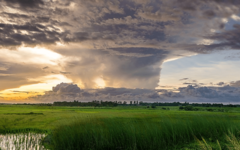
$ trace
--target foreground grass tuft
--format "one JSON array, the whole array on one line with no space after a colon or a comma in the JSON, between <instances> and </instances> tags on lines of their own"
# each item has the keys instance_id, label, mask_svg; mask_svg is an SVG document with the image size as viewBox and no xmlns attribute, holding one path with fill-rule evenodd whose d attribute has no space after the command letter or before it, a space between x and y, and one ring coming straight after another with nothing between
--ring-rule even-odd
<instances>
[{"instance_id":1,"label":"foreground grass tuft","mask_svg":"<svg viewBox=\"0 0 240 150\"><path fill-rule=\"evenodd\" d=\"M238 126L240 125L228 120L223 117L195 116L187 120L177 119L173 119L165 117L159 118L158 121L152 121L145 118L138 119L104 118L105 119L97 118L93 118L83 122L77 121L69 125L61 126L54 130L50 137L50 141L48 138L48 143L50 144L52 149L59 150L72 150L76 149L89 150L110 150L114 149L133 150L140 150L173 149L180 149L179 145L190 143L198 139L203 139L199 141L200 145L203 149L212 149L203 138L211 139L215 141L226 135L224 134L230 132L233 134L228 138L235 142L232 136L235 136L233 133L237 133Z\"/></svg>"},{"instance_id":2,"label":"foreground grass tuft","mask_svg":"<svg viewBox=\"0 0 240 150\"><path fill-rule=\"evenodd\" d=\"M229 134L226 134L224 139L226 140L222 142L224 143L219 144L221 143L217 140L216 143L210 142L208 142L203 138L200 140L196 138L197 143L198 145L197 144L198 149L203 150L239 150L240 148L240 139L237 138L239 137L236 137L233 133L229 132L227 133Z\"/></svg>"}]
</instances>

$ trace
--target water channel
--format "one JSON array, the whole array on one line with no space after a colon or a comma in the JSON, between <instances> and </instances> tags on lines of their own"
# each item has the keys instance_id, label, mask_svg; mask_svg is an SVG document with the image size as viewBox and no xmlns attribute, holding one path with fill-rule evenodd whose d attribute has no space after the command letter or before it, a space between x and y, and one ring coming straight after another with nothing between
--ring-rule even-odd
<instances>
[{"instance_id":1,"label":"water channel","mask_svg":"<svg viewBox=\"0 0 240 150\"><path fill-rule=\"evenodd\" d=\"M31 133L26 133L24 134L10 134L0 135L0 150L46 150L42 144L41 146L41 140L47 135L43 134Z\"/></svg>"}]
</instances>

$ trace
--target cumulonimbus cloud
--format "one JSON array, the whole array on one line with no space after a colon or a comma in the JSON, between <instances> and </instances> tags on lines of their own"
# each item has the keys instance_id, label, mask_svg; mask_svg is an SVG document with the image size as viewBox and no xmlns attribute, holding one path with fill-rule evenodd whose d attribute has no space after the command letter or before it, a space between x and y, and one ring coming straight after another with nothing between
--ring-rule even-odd
<instances>
[{"instance_id":1,"label":"cumulonimbus cloud","mask_svg":"<svg viewBox=\"0 0 240 150\"><path fill-rule=\"evenodd\" d=\"M228 48L239 49L239 41L237 41L239 34L239 25L234 25L232 30L225 30L226 21L234 15L236 16L240 11L240 2L235 1L217 0L153 0L93 0L89 1L83 0L59 1L43 0L35 0L31 1L27 0L20 1L14 0L1 0L0 13L0 46L3 48L15 49L20 46L27 46L32 47L39 46L46 47L62 55L65 59L59 60L58 64L62 71L58 71L84 88L90 89L100 86L94 81L99 78L104 81L105 86L116 87L153 89L158 85L161 68L162 63L167 59L199 53L208 53L214 50L219 50Z\"/></svg>"}]
</instances>

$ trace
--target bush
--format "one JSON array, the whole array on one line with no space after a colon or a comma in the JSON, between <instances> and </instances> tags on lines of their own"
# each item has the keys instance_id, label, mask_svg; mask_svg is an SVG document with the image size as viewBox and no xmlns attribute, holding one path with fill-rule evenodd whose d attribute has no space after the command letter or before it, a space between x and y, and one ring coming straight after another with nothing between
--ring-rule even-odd
<instances>
[{"instance_id":1,"label":"bush","mask_svg":"<svg viewBox=\"0 0 240 150\"><path fill-rule=\"evenodd\" d=\"M208 111L214 111L214 109L208 108L210 109L205 109Z\"/></svg>"},{"instance_id":2,"label":"bush","mask_svg":"<svg viewBox=\"0 0 240 150\"><path fill-rule=\"evenodd\" d=\"M151 108L156 108L156 106L154 105L152 105Z\"/></svg>"},{"instance_id":3,"label":"bush","mask_svg":"<svg viewBox=\"0 0 240 150\"><path fill-rule=\"evenodd\" d=\"M218 109L219 112L224 112L224 109Z\"/></svg>"},{"instance_id":4,"label":"bush","mask_svg":"<svg viewBox=\"0 0 240 150\"><path fill-rule=\"evenodd\" d=\"M197 111L199 110L199 108L195 108L192 110Z\"/></svg>"},{"instance_id":5,"label":"bush","mask_svg":"<svg viewBox=\"0 0 240 150\"><path fill-rule=\"evenodd\" d=\"M189 105L187 106L185 106L185 110L190 111L194 110L193 109L193 106Z\"/></svg>"},{"instance_id":6,"label":"bush","mask_svg":"<svg viewBox=\"0 0 240 150\"><path fill-rule=\"evenodd\" d=\"M192 107L194 106L189 105L185 107L184 106L180 106L179 108L180 110L193 111L197 111L201 109L197 108Z\"/></svg>"},{"instance_id":7,"label":"bush","mask_svg":"<svg viewBox=\"0 0 240 150\"><path fill-rule=\"evenodd\" d=\"M180 106L179 109L182 110L185 108L182 106Z\"/></svg>"}]
</instances>

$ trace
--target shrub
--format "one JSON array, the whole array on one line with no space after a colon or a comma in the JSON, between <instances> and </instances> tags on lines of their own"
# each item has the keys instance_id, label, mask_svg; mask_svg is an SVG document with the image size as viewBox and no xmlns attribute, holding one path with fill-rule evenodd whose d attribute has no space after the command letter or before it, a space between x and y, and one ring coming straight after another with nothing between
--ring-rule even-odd
<instances>
[{"instance_id":1,"label":"shrub","mask_svg":"<svg viewBox=\"0 0 240 150\"><path fill-rule=\"evenodd\" d=\"M224 112L224 109L218 109L219 112Z\"/></svg>"},{"instance_id":2,"label":"shrub","mask_svg":"<svg viewBox=\"0 0 240 150\"><path fill-rule=\"evenodd\" d=\"M154 105L152 105L151 108L156 108L156 106Z\"/></svg>"},{"instance_id":3,"label":"shrub","mask_svg":"<svg viewBox=\"0 0 240 150\"><path fill-rule=\"evenodd\" d=\"M182 106L180 106L179 109L182 110L185 108Z\"/></svg>"},{"instance_id":4,"label":"shrub","mask_svg":"<svg viewBox=\"0 0 240 150\"><path fill-rule=\"evenodd\" d=\"M205 109L208 111L214 111L214 109L208 108L210 109Z\"/></svg>"},{"instance_id":5,"label":"shrub","mask_svg":"<svg viewBox=\"0 0 240 150\"><path fill-rule=\"evenodd\" d=\"M185 110L190 111L194 110L193 109L193 106L189 105L187 106L185 106Z\"/></svg>"},{"instance_id":6,"label":"shrub","mask_svg":"<svg viewBox=\"0 0 240 150\"><path fill-rule=\"evenodd\" d=\"M199 108L195 108L192 110L197 111L199 110Z\"/></svg>"}]
</instances>

